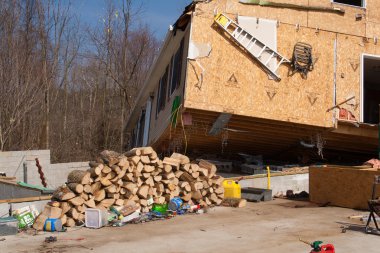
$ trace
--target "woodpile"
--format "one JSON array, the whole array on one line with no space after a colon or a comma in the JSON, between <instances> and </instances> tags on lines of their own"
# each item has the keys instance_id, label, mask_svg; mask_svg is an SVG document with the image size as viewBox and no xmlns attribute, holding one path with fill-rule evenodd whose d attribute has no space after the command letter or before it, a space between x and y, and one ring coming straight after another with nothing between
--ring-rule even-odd
<instances>
[{"instance_id":1,"label":"woodpile","mask_svg":"<svg viewBox=\"0 0 380 253\"><path fill-rule=\"evenodd\" d=\"M105 150L101 152L97 160L89 163L91 168L86 171L75 170L69 173L66 185L58 188L54 193L51 205L61 210L60 217L64 225L70 227L84 222L84 215L86 208L109 208L113 205L118 206L129 206L133 205L141 208L141 212L149 212L152 208L152 203L162 204L169 203L172 198L177 197L182 198L184 204L198 204L202 206L221 205L225 191L222 185L224 178L216 175L216 166L202 159L199 163L190 163L190 159L185 155L174 153L169 157L165 157L162 161L158 158L157 153L150 147L144 147L133 149L123 154ZM52 209L49 205L44 212L43 217L48 217ZM60 212L55 211L55 215Z\"/></svg>"}]
</instances>

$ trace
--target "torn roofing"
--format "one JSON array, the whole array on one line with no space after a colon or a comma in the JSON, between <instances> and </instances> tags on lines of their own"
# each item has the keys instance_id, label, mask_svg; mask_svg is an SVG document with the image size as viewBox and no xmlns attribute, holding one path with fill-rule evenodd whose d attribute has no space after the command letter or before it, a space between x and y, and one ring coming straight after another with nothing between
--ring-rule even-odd
<instances>
[{"instance_id":1,"label":"torn roofing","mask_svg":"<svg viewBox=\"0 0 380 253\"><path fill-rule=\"evenodd\" d=\"M146 79L137 97L135 106L129 116L126 124L125 129L128 130L132 129L134 122L138 119L140 112L139 108L141 108L149 97L152 89L156 84L150 81L152 77L154 70L164 55L165 51L171 40L176 34L177 30L185 31L186 28L191 19L191 14L194 10L197 2L193 1L192 3L186 6L184 11L174 24L173 27L173 31L169 30L168 31L165 38L162 46L160 49L159 53L151 67L148 74Z\"/></svg>"}]
</instances>

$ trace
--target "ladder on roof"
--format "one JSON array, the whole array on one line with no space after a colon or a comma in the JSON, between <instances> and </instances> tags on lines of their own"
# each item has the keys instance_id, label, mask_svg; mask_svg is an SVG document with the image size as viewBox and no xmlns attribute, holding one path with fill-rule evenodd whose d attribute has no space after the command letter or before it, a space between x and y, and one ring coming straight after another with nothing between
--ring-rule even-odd
<instances>
[{"instance_id":1,"label":"ladder on roof","mask_svg":"<svg viewBox=\"0 0 380 253\"><path fill-rule=\"evenodd\" d=\"M290 61L286 58L256 38L241 27L235 22L224 14L220 13L214 19L215 23L219 25L223 30L227 32L236 43L241 46L256 60L261 63L265 70L269 72L274 79L278 81L281 80L280 76L276 73L282 63L290 63Z\"/></svg>"}]
</instances>

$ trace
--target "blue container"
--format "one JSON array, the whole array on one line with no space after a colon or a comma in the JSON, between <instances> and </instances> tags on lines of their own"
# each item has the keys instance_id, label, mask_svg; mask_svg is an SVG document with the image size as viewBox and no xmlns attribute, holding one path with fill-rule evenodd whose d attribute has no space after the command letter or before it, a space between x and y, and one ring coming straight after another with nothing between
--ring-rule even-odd
<instances>
[{"instance_id":1,"label":"blue container","mask_svg":"<svg viewBox=\"0 0 380 253\"><path fill-rule=\"evenodd\" d=\"M62 223L60 219L50 218L46 220L44 226L44 231L52 231L50 232L58 231L62 231Z\"/></svg>"},{"instance_id":2,"label":"blue container","mask_svg":"<svg viewBox=\"0 0 380 253\"><path fill-rule=\"evenodd\" d=\"M171 199L168 205L168 209L172 211L176 211L180 208L183 203L182 199L178 197L174 197L176 198Z\"/></svg>"}]
</instances>

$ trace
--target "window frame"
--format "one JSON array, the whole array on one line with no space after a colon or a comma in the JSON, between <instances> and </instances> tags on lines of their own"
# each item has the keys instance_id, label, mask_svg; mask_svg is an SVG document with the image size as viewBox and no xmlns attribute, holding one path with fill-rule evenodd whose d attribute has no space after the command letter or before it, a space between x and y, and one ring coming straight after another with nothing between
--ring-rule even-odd
<instances>
[{"instance_id":1,"label":"window frame","mask_svg":"<svg viewBox=\"0 0 380 253\"><path fill-rule=\"evenodd\" d=\"M336 0L331 0L331 3L336 4L348 6L356 8L360 8L365 9L366 7L367 1L365 0L361 0L362 2L362 6L360 6L344 3L336 2Z\"/></svg>"}]
</instances>

